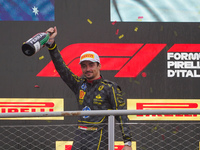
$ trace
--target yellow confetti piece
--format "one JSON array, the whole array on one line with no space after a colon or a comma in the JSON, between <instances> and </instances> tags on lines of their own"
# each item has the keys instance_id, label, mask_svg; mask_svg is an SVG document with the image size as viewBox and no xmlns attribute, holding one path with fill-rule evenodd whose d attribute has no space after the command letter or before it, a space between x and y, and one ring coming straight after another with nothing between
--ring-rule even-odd
<instances>
[{"instance_id":1,"label":"yellow confetti piece","mask_svg":"<svg viewBox=\"0 0 200 150\"><path fill-rule=\"evenodd\" d=\"M92 24L92 21L89 19L86 20L91 24Z\"/></svg>"},{"instance_id":2,"label":"yellow confetti piece","mask_svg":"<svg viewBox=\"0 0 200 150\"><path fill-rule=\"evenodd\" d=\"M44 56L40 56L39 59L40 60L44 59Z\"/></svg>"},{"instance_id":3,"label":"yellow confetti piece","mask_svg":"<svg viewBox=\"0 0 200 150\"><path fill-rule=\"evenodd\" d=\"M135 80L134 82L139 85L140 83L140 82Z\"/></svg>"},{"instance_id":4,"label":"yellow confetti piece","mask_svg":"<svg viewBox=\"0 0 200 150\"><path fill-rule=\"evenodd\" d=\"M124 37L124 34L123 34L119 36L119 40L120 39Z\"/></svg>"},{"instance_id":5,"label":"yellow confetti piece","mask_svg":"<svg viewBox=\"0 0 200 150\"><path fill-rule=\"evenodd\" d=\"M150 91L150 93L153 93L153 90L151 86Z\"/></svg>"},{"instance_id":6,"label":"yellow confetti piece","mask_svg":"<svg viewBox=\"0 0 200 150\"><path fill-rule=\"evenodd\" d=\"M178 36L177 32L175 31L174 30L174 35L177 36Z\"/></svg>"},{"instance_id":7,"label":"yellow confetti piece","mask_svg":"<svg viewBox=\"0 0 200 150\"><path fill-rule=\"evenodd\" d=\"M162 25L160 31L163 31L163 27Z\"/></svg>"},{"instance_id":8,"label":"yellow confetti piece","mask_svg":"<svg viewBox=\"0 0 200 150\"><path fill-rule=\"evenodd\" d=\"M138 27L135 27L134 31L137 32L138 31Z\"/></svg>"},{"instance_id":9,"label":"yellow confetti piece","mask_svg":"<svg viewBox=\"0 0 200 150\"><path fill-rule=\"evenodd\" d=\"M142 21L142 19L137 19L137 21Z\"/></svg>"},{"instance_id":10,"label":"yellow confetti piece","mask_svg":"<svg viewBox=\"0 0 200 150\"><path fill-rule=\"evenodd\" d=\"M174 134L175 134L178 132L176 131L171 132Z\"/></svg>"},{"instance_id":11,"label":"yellow confetti piece","mask_svg":"<svg viewBox=\"0 0 200 150\"><path fill-rule=\"evenodd\" d=\"M165 129L161 128L161 132L165 133L167 131Z\"/></svg>"},{"instance_id":12,"label":"yellow confetti piece","mask_svg":"<svg viewBox=\"0 0 200 150\"><path fill-rule=\"evenodd\" d=\"M152 128L151 132L153 132L157 130L159 125L157 125L153 128Z\"/></svg>"}]
</instances>

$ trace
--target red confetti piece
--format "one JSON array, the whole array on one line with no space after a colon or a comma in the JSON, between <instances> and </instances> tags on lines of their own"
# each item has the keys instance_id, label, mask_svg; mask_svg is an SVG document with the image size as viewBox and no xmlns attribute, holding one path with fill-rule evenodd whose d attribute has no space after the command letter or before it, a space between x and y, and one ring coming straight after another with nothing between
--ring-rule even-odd
<instances>
[{"instance_id":1,"label":"red confetti piece","mask_svg":"<svg viewBox=\"0 0 200 150\"><path fill-rule=\"evenodd\" d=\"M138 16L138 19L143 19L143 16Z\"/></svg>"},{"instance_id":2,"label":"red confetti piece","mask_svg":"<svg viewBox=\"0 0 200 150\"><path fill-rule=\"evenodd\" d=\"M144 72L140 75L142 75L142 77L146 77L148 75Z\"/></svg>"},{"instance_id":3,"label":"red confetti piece","mask_svg":"<svg viewBox=\"0 0 200 150\"><path fill-rule=\"evenodd\" d=\"M39 86L37 85L33 86L36 88L39 88Z\"/></svg>"},{"instance_id":4,"label":"red confetti piece","mask_svg":"<svg viewBox=\"0 0 200 150\"><path fill-rule=\"evenodd\" d=\"M119 29L117 29L115 34L118 35L119 31Z\"/></svg>"},{"instance_id":5,"label":"red confetti piece","mask_svg":"<svg viewBox=\"0 0 200 150\"><path fill-rule=\"evenodd\" d=\"M162 133L162 138L164 141L165 138L163 134Z\"/></svg>"},{"instance_id":6,"label":"red confetti piece","mask_svg":"<svg viewBox=\"0 0 200 150\"><path fill-rule=\"evenodd\" d=\"M114 21L113 23L112 21L112 25L115 25L117 21Z\"/></svg>"}]
</instances>

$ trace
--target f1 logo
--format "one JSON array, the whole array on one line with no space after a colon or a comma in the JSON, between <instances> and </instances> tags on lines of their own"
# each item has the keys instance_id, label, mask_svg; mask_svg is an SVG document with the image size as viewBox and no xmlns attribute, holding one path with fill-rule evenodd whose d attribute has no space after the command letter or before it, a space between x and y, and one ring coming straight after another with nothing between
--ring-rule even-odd
<instances>
[{"instance_id":1,"label":"f1 logo","mask_svg":"<svg viewBox=\"0 0 200 150\"><path fill-rule=\"evenodd\" d=\"M81 68L79 64L79 58L82 53L86 51L93 51L97 53L100 57L100 59L102 66L101 70L116 70L120 71L114 76L117 77L137 77L146 66L161 52L166 45L167 44L124 44L104 43L80 43L76 44L73 44L66 47L61 51L61 54L66 64L71 70L76 75L80 76L82 75ZM43 77L59 77L59 75L55 69L55 68L52 61L36 75L38 76Z\"/></svg>"}]
</instances>

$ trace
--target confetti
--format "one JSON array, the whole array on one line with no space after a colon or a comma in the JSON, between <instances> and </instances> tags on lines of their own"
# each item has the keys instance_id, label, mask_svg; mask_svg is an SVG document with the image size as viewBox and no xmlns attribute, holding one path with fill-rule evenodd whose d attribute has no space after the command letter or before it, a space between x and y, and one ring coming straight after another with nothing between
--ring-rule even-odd
<instances>
[{"instance_id":1,"label":"confetti","mask_svg":"<svg viewBox=\"0 0 200 150\"><path fill-rule=\"evenodd\" d=\"M40 60L44 59L44 56L40 56L39 59Z\"/></svg>"},{"instance_id":2,"label":"confetti","mask_svg":"<svg viewBox=\"0 0 200 150\"><path fill-rule=\"evenodd\" d=\"M154 130L155 130L159 129L157 128L158 126L157 124L154 128Z\"/></svg>"},{"instance_id":3,"label":"confetti","mask_svg":"<svg viewBox=\"0 0 200 150\"><path fill-rule=\"evenodd\" d=\"M92 24L92 21L89 19L86 20L91 24Z\"/></svg>"},{"instance_id":4,"label":"confetti","mask_svg":"<svg viewBox=\"0 0 200 150\"><path fill-rule=\"evenodd\" d=\"M165 138L163 134L162 133L162 138L164 141Z\"/></svg>"},{"instance_id":5,"label":"confetti","mask_svg":"<svg viewBox=\"0 0 200 150\"><path fill-rule=\"evenodd\" d=\"M152 128L151 132L153 132L157 130L159 125L157 125L153 128Z\"/></svg>"},{"instance_id":6,"label":"confetti","mask_svg":"<svg viewBox=\"0 0 200 150\"><path fill-rule=\"evenodd\" d=\"M172 131L173 134L176 134L178 132L176 131Z\"/></svg>"},{"instance_id":7,"label":"confetti","mask_svg":"<svg viewBox=\"0 0 200 150\"><path fill-rule=\"evenodd\" d=\"M140 82L135 80L134 82L139 85L140 83Z\"/></svg>"},{"instance_id":8,"label":"confetti","mask_svg":"<svg viewBox=\"0 0 200 150\"><path fill-rule=\"evenodd\" d=\"M124 34L123 34L119 36L119 40L120 39L124 37Z\"/></svg>"},{"instance_id":9,"label":"confetti","mask_svg":"<svg viewBox=\"0 0 200 150\"><path fill-rule=\"evenodd\" d=\"M174 30L174 35L177 36L178 36L177 32L175 31Z\"/></svg>"},{"instance_id":10,"label":"confetti","mask_svg":"<svg viewBox=\"0 0 200 150\"><path fill-rule=\"evenodd\" d=\"M163 31L163 27L162 25L160 31Z\"/></svg>"},{"instance_id":11,"label":"confetti","mask_svg":"<svg viewBox=\"0 0 200 150\"><path fill-rule=\"evenodd\" d=\"M37 85L33 86L36 88L39 88L39 86Z\"/></svg>"},{"instance_id":12,"label":"confetti","mask_svg":"<svg viewBox=\"0 0 200 150\"><path fill-rule=\"evenodd\" d=\"M143 19L143 16L138 16L138 19Z\"/></svg>"},{"instance_id":13,"label":"confetti","mask_svg":"<svg viewBox=\"0 0 200 150\"><path fill-rule=\"evenodd\" d=\"M161 128L161 132L165 133L167 131L165 129Z\"/></svg>"},{"instance_id":14,"label":"confetti","mask_svg":"<svg viewBox=\"0 0 200 150\"><path fill-rule=\"evenodd\" d=\"M117 21L114 21L113 23L112 21L112 25L115 25Z\"/></svg>"},{"instance_id":15,"label":"confetti","mask_svg":"<svg viewBox=\"0 0 200 150\"><path fill-rule=\"evenodd\" d=\"M138 27L135 27L134 31L137 32L138 31Z\"/></svg>"},{"instance_id":16,"label":"confetti","mask_svg":"<svg viewBox=\"0 0 200 150\"><path fill-rule=\"evenodd\" d=\"M117 29L115 34L118 35L119 31L119 29Z\"/></svg>"},{"instance_id":17,"label":"confetti","mask_svg":"<svg viewBox=\"0 0 200 150\"><path fill-rule=\"evenodd\" d=\"M151 86L150 91L150 93L153 93L153 90Z\"/></svg>"},{"instance_id":18,"label":"confetti","mask_svg":"<svg viewBox=\"0 0 200 150\"><path fill-rule=\"evenodd\" d=\"M179 129L179 126L177 126L176 129L177 133Z\"/></svg>"},{"instance_id":19,"label":"confetti","mask_svg":"<svg viewBox=\"0 0 200 150\"><path fill-rule=\"evenodd\" d=\"M144 72L140 75L142 75L142 77L146 77L148 75Z\"/></svg>"},{"instance_id":20,"label":"confetti","mask_svg":"<svg viewBox=\"0 0 200 150\"><path fill-rule=\"evenodd\" d=\"M138 21L142 21L143 17L144 16L138 16L137 22Z\"/></svg>"}]
</instances>

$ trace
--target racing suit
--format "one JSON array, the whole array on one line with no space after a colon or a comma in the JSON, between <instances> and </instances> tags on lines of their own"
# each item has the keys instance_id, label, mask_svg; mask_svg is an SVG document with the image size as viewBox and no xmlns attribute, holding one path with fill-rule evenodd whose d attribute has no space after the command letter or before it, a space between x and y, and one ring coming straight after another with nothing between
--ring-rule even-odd
<instances>
[{"instance_id":1,"label":"racing suit","mask_svg":"<svg viewBox=\"0 0 200 150\"><path fill-rule=\"evenodd\" d=\"M93 81L92 83L87 81L87 79L79 77L71 72L64 62L56 45L55 41L49 49L50 55L56 69L63 80L75 94L77 100L79 105L79 110L111 110L126 109L125 101L122 97L122 92L120 88L116 83L106 80L101 76L101 78ZM107 130L107 125L104 124L108 122L108 116L80 116L78 120L78 124L82 124L77 128L79 128L76 134L80 134L75 140L72 149L82 149L86 150L91 149L91 150L100 149L107 149L106 147L102 148L102 145L107 145L108 142L106 128ZM120 123L120 127L122 131L122 134L124 142L131 141L131 137L130 130L127 124L123 124L129 121L128 120L127 116L115 116L116 120ZM96 135L98 139L94 139Z\"/></svg>"}]
</instances>

